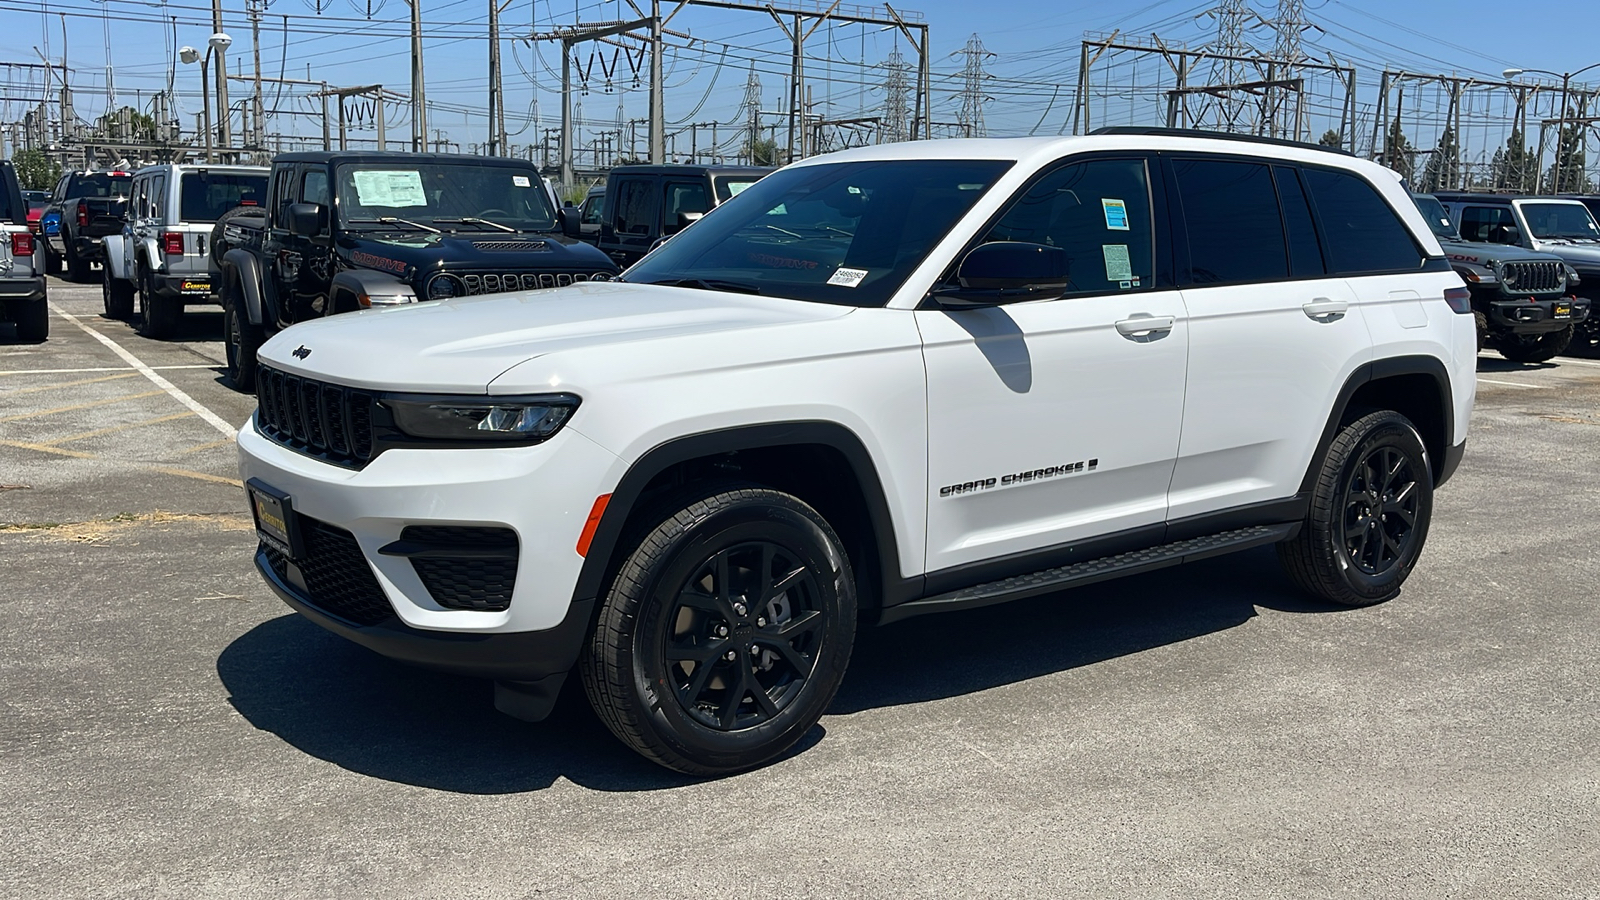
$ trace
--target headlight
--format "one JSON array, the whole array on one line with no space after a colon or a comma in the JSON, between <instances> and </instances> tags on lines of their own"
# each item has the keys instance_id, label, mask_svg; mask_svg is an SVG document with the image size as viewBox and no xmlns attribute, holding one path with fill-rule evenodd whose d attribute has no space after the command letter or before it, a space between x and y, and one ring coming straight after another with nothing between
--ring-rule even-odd
<instances>
[{"instance_id":1,"label":"headlight","mask_svg":"<svg viewBox=\"0 0 1600 900\"><path fill-rule=\"evenodd\" d=\"M424 439L473 442L540 443L557 433L579 405L579 398L569 394L522 398L442 397L408 399L384 398L382 403L392 411L396 427L409 436Z\"/></svg>"},{"instance_id":2,"label":"headlight","mask_svg":"<svg viewBox=\"0 0 1600 900\"><path fill-rule=\"evenodd\" d=\"M463 292L460 285L454 276L442 272L433 276L426 284L426 296L428 300L442 300L458 296Z\"/></svg>"},{"instance_id":3,"label":"headlight","mask_svg":"<svg viewBox=\"0 0 1600 900\"><path fill-rule=\"evenodd\" d=\"M1568 265L1564 265L1569 285L1578 285L1581 281L1580 276L1576 269Z\"/></svg>"}]
</instances>

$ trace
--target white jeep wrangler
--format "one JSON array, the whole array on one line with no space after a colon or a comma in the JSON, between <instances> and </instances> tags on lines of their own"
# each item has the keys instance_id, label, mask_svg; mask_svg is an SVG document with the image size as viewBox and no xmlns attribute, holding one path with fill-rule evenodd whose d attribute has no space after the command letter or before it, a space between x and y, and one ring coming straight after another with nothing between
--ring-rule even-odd
<instances>
[{"instance_id":1,"label":"white jeep wrangler","mask_svg":"<svg viewBox=\"0 0 1600 900\"><path fill-rule=\"evenodd\" d=\"M292 327L261 347L260 408L238 443L260 540L256 563L274 592L314 622L395 659L495 679L497 707L521 718L543 718L572 668L607 726L645 757L683 772L713 774L759 766L785 751L819 720L844 676L859 618L881 624L924 613L982 606L1273 542L1297 586L1333 603L1363 605L1394 598L1424 548L1435 490L1460 462L1474 396L1476 344L1469 294L1391 171L1316 147L1178 132L1124 129L1078 138L919 142L853 150L807 160L769 175L641 260L619 281L378 309Z\"/></svg>"}]
</instances>

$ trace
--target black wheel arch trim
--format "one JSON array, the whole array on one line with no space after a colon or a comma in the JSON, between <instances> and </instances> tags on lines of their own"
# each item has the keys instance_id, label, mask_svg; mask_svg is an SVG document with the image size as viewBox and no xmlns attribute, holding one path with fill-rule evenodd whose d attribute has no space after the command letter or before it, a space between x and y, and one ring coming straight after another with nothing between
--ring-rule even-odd
<instances>
[{"instance_id":1,"label":"black wheel arch trim","mask_svg":"<svg viewBox=\"0 0 1600 900\"><path fill-rule=\"evenodd\" d=\"M879 562L881 604L890 605L921 595L923 576L904 578L899 573L898 541L876 463L857 434L843 424L822 420L740 426L679 437L652 448L634 462L613 490L591 542L574 591L574 602L590 603L600 596L629 516L638 508L645 488L655 477L676 464L732 452L784 446L819 445L838 451L845 459L861 489Z\"/></svg>"},{"instance_id":2,"label":"black wheel arch trim","mask_svg":"<svg viewBox=\"0 0 1600 900\"><path fill-rule=\"evenodd\" d=\"M1429 459L1436 487L1452 474L1446 467L1448 452L1462 442L1458 441L1454 432L1455 414L1449 372L1443 361L1436 357L1423 355L1407 355L1374 360L1358 366L1345 381L1338 394L1299 488L1299 494L1309 497L1313 492L1320 462L1335 438L1356 393L1367 384L1396 376L1413 375L1429 375L1436 388L1442 414L1443 440L1436 459Z\"/></svg>"},{"instance_id":3,"label":"black wheel arch trim","mask_svg":"<svg viewBox=\"0 0 1600 900\"><path fill-rule=\"evenodd\" d=\"M252 325L276 325L278 320L276 303L270 280L263 277L258 259L250 251L236 247L224 254L221 267L224 283L230 271L238 274L248 319Z\"/></svg>"}]
</instances>

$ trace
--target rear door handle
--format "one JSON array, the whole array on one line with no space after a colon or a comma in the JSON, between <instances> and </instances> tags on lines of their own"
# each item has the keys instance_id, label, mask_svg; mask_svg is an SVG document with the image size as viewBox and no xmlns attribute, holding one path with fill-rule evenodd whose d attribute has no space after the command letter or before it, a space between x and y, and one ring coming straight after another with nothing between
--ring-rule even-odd
<instances>
[{"instance_id":1,"label":"rear door handle","mask_svg":"<svg viewBox=\"0 0 1600 900\"><path fill-rule=\"evenodd\" d=\"M1345 314L1348 310L1349 306L1348 302L1340 300L1332 300L1328 298L1317 298L1304 304L1302 308L1306 315L1314 320L1321 322L1330 322Z\"/></svg>"},{"instance_id":2,"label":"rear door handle","mask_svg":"<svg viewBox=\"0 0 1600 900\"><path fill-rule=\"evenodd\" d=\"M1135 313L1128 318L1114 323L1116 328L1122 336L1139 337L1159 333L1169 332L1173 329L1176 319L1172 316L1155 316L1145 313Z\"/></svg>"}]
</instances>

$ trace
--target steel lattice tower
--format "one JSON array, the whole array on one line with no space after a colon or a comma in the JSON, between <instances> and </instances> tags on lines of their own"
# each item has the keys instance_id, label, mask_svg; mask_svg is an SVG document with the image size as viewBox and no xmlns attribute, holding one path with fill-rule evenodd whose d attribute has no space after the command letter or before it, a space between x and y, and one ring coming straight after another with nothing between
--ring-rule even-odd
<instances>
[{"instance_id":1,"label":"steel lattice tower","mask_svg":"<svg viewBox=\"0 0 1600 900\"><path fill-rule=\"evenodd\" d=\"M966 137L980 137L986 134L983 113L984 96L983 83L987 77L984 71L984 60L995 55L985 50L979 37L975 32L969 39L964 49L954 54L964 56L966 60L963 71L963 89L961 93L962 103L958 119L964 130Z\"/></svg>"},{"instance_id":2,"label":"steel lattice tower","mask_svg":"<svg viewBox=\"0 0 1600 900\"><path fill-rule=\"evenodd\" d=\"M754 152L760 137L761 82L752 63L747 79L742 107L746 118L747 136L746 153L751 157L750 162L755 163Z\"/></svg>"},{"instance_id":3,"label":"steel lattice tower","mask_svg":"<svg viewBox=\"0 0 1600 900\"><path fill-rule=\"evenodd\" d=\"M899 50L894 49L883 66L888 70L885 80L885 97L883 119L881 126L881 143L889 143L907 140L910 111L908 99L910 88L906 73L909 68Z\"/></svg>"}]
</instances>

